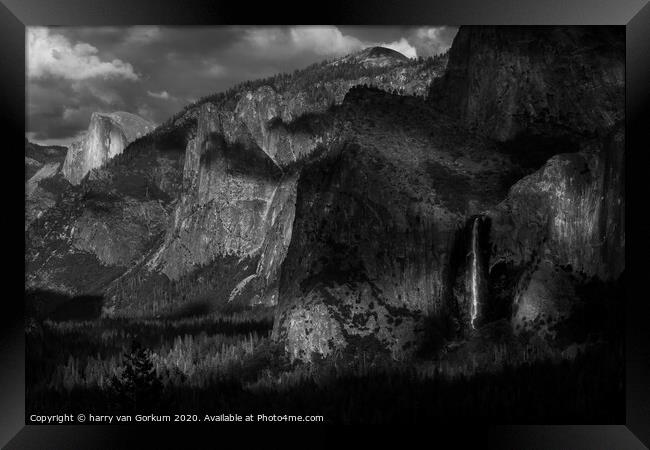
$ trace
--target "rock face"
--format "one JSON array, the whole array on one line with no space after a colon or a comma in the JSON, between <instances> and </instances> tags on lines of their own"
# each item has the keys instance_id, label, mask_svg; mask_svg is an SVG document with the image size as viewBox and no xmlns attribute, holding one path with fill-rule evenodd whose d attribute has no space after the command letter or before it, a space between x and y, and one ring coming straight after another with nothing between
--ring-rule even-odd
<instances>
[{"instance_id":1,"label":"rock face","mask_svg":"<svg viewBox=\"0 0 650 450\"><path fill-rule=\"evenodd\" d=\"M44 165L51 164L62 164L65 159L67 148L60 146L44 146L33 143L25 139L25 180L26 182L36 174Z\"/></svg>"},{"instance_id":2,"label":"rock face","mask_svg":"<svg viewBox=\"0 0 650 450\"><path fill-rule=\"evenodd\" d=\"M73 184L78 184L85 175L91 170L101 166L124 150L129 143L153 130L154 125L142 118L133 114L125 112L116 112L112 113L92 113L88 130L82 138L71 145L68 151L63 167L63 173L66 179Z\"/></svg>"},{"instance_id":3,"label":"rock face","mask_svg":"<svg viewBox=\"0 0 650 450\"><path fill-rule=\"evenodd\" d=\"M625 235L624 230L624 144L623 131L621 126L610 135L597 152L587 152L554 155L539 171L523 179L513 186L507 198L493 213L493 242L498 250L493 256L518 263L532 260L537 255L549 259L556 265L569 265L576 271L606 279L618 278L624 268Z\"/></svg>"},{"instance_id":4,"label":"rock face","mask_svg":"<svg viewBox=\"0 0 650 450\"><path fill-rule=\"evenodd\" d=\"M450 147L440 145L440 135L465 135L439 115L412 110L410 115L429 118L432 138L429 148L446 149L454 164L426 161L438 152L419 157L410 148L417 133L410 129L408 144L390 145L395 123L384 124L382 144L373 147L360 144L364 136L373 135L372 114L352 122L365 124L363 131L354 133L360 147L348 147L336 159L326 159L313 171L303 170L299 183L293 236L283 268L274 333L293 357L308 360L315 354L330 355L342 351L385 351L393 357L405 356L418 340L425 314L451 318L462 335L491 321L510 317L516 330L533 328L552 336L553 324L569 315L578 300L577 288L593 275L605 280L617 279L624 267L623 135L617 123L623 116L623 40L619 29L462 28L453 44L446 74L433 83L428 103L460 126L495 140L498 146L517 158L499 168L503 178L489 176L490 169L477 169L471 159L454 151L474 149L486 162L499 153L479 152L490 147L477 141L454 140ZM554 156L538 171L515 184L508 195L502 188L516 179L515 162L523 169L538 166L539 153L545 158L570 149L573 153ZM395 160L400 153L430 169L428 183L417 183L416 169ZM441 209L428 209L397 193L413 190ZM396 106L375 104L374 110L390 110ZM374 101L367 97L358 101L370 105ZM408 180L409 188L399 184L401 179ZM389 165L387 174L379 168Z\"/></svg>"},{"instance_id":5,"label":"rock face","mask_svg":"<svg viewBox=\"0 0 650 450\"><path fill-rule=\"evenodd\" d=\"M624 271L624 172L621 53L616 30L485 28L462 28L453 45L447 74L431 88L428 101L418 96L441 71L444 60L409 61L385 49L373 49L335 61L326 61L296 73L244 84L231 92L210 97L188 108L99 168L70 191L28 231L27 288L103 294L105 316L149 316L208 311L227 303L275 305L274 336L294 359L309 360L315 355L384 355L395 359L410 357L422 343L429 323L444 323L452 338L462 338L499 319L509 319L518 331L543 322L545 334L553 335L553 322L567 316L579 298L580 284L590 277L613 281ZM112 142L126 142L111 121L96 117L97 154L111 154Z\"/></svg>"},{"instance_id":6,"label":"rock face","mask_svg":"<svg viewBox=\"0 0 650 450\"><path fill-rule=\"evenodd\" d=\"M47 188L51 194L47 197L33 195L26 200L27 211L34 210L35 197L48 208L42 207L37 221L26 221L26 290L47 291L72 295L100 295L109 283L146 254L152 244L158 241L168 222L168 204L175 195L178 175L178 153L155 151L151 142L145 140L130 152L122 153L126 144L146 132L152 126L138 117L127 113L93 114L88 134L68 152L59 174L39 181L35 192ZM92 171L92 177L88 177L80 184L88 169ZM27 194L31 190L28 181Z\"/></svg>"},{"instance_id":7,"label":"rock face","mask_svg":"<svg viewBox=\"0 0 650 450\"><path fill-rule=\"evenodd\" d=\"M544 336L553 335L553 326L560 321L569 317L578 299L575 292L575 287L580 282L564 270L558 270L557 267L547 261L540 263L520 280L519 290L514 300L513 311L511 321L515 331L533 330Z\"/></svg>"},{"instance_id":8,"label":"rock face","mask_svg":"<svg viewBox=\"0 0 650 450\"><path fill-rule=\"evenodd\" d=\"M367 48L361 51L334 61L330 64L335 65L343 63L348 63L352 62L356 64L360 64L366 67L385 67L398 65L409 61L406 56L399 52L385 47L376 46Z\"/></svg>"},{"instance_id":9,"label":"rock face","mask_svg":"<svg viewBox=\"0 0 650 450\"><path fill-rule=\"evenodd\" d=\"M284 340L291 357L309 360L314 352L326 356L349 345L390 352L397 357L414 344L416 326L422 315L441 307L442 293L441 266L436 265L431 243L436 237L444 241L446 229L437 237L430 222L433 211L427 211L427 205L418 205L408 201L405 195L382 183L378 175L364 167L370 157L351 147L344 147L339 155L327 159L301 175L293 234L287 258L283 266L280 287L280 301L275 337ZM423 222L416 227L418 212ZM386 195L391 195L391 201L387 206ZM410 205L411 215L404 214Z\"/></svg>"},{"instance_id":10,"label":"rock face","mask_svg":"<svg viewBox=\"0 0 650 450\"><path fill-rule=\"evenodd\" d=\"M608 128L623 119L625 69L624 30L620 27L511 27L464 26L459 29L449 53L449 60L446 73L431 86L429 99L436 107L457 118L467 127L500 141L505 141L524 136L556 138L581 136Z\"/></svg>"},{"instance_id":11,"label":"rock face","mask_svg":"<svg viewBox=\"0 0 650 450\"><path fill-rule=\"evenodd\" d=\"M149 125L134 116L121 113L93 115L87 135L70 150L62 171L77 185L90 169L92 175L64 197L61 207L43 218L44 224L28 232L27 288L55 290L81 295L90 291L106 293L107 311L121 311L127 314L157 314L195 301L211 303L226 301L275 304L277 297L279 271L291 237L298 170L305 160L342 138L343 127L331 122L327 109L341 103L350 86L369 82L423 93L430 79L443 69L445 60L411 61L393 53L394 64L367 67L357 62L343 63L334 70L324 62L289 76L280 76L262 83L244 84L239 89L190 107L120 155L126 145L149 130ZM72 272L83 273L94 270L95 282L90 284ZM366 62L387 56L380 52L365 57Z\"/></svg>"},{"instance_id":12,"label":"rock face","mask_svg":"<svg viewBox=\"0 0 650 450\"><path fill-rule=\"evenodd\" d=\"M46 211L38 221L33 223L26 231L26 290L50 291L73 296L82 295L101 295L109 283L144 258L153 245L159 244L170 220L171 203L179 191L182 171L182 149L157 149L152 142L145 140L112 160L108 165L93 170L93 176L88 178L80 185L74 186L62 179L68 187L61 192L55 207ZM162 136L158 145L165 148Z\"/></svg>"},{"instance_id":13,"label":"rock face","mask_svg":"<svg viewBox=\"0 0 650 450\"><path fill-rule=\"evenodd\" d=\"M314 123L309 130L298 130L291 124L285 125L282 121L269 125L277 116L292 117L281 97L268 87L260 87L257 92L243 94L233 110L222 110L211 104L203 104L198 115L196 131L187 143L183 169L183 188L163 243L142 265L109 288L109 311L136 314L132 307L138 307L140 312L159 314L169 307L176 308L191 302L201 302L207 309L225 301L272 305L277 302L278 277L291 234L295 202L297 175L290 166L307 157L332 136L332 130L320 132ZM153 292L147 288L153 279L163 280L164 294ZM193 282L193 287L181 292L178 286L184 286L198 276L200 280ZM146 280L135 283L133 279Z\"/></svg>"},{"instance_id":14,"label":"rock face","mask_svg":"<svg viewBox=\"0 0 650 450\"><path fill-rule=\"evenodd\" d=\"M543 323L543 332L548 334L550 325L569 313L570 306L578 301L572 291L593 276L603 280L616 280L624 269L624 139L621 121L624 115L624 39L622 29L615 27L461 27L451 48L446 73L432 84L428 100L435 107L452 117L468 129L495 139L525 168L540 169L517 182L500 205L485 212L490 221L489 244L489 271L484 275L489 282L486 308L512 315L513 325L519 330ZM457 282L461 299L464 282Z\"/></svg>"},{"instance_id":15,"label":"rock face","mask_svg":"<svg viewBox=\"0 0 650 450\"><path fill-rule=\"evenodd\" d=\"M206 309L225 301L272 305L277 304L280 270L292 235L297 181L300 167L314 155L325 151L348 138L343 118L330 113L341 102L351 86L364 82L390 83L394 86L413 81L397 70L412 71L425 64L410 61L402 55L390 53L391 63L366 66L357 61L341 63L339 70L350 70L350 78L326 78L315 85L305 83L304 79L332 70L317 67L298 74L294 82L285 84L280 80L272 86L264 84L254 89L244 89L229 98L206 102L176 119L172 126L177 128L190 121L196 121L195 128L189 127L183 172L183 190L175 209L173 221L162 244L147 260L108 288L108 311L117 314L162 314L167 309L199 301ZM365 62L387 58L385 52L375 49L362 56ZM166 286L160 292L151 293L150 283ZM421 90L427 85L423 78L417 80ZM431 70L427 77L435 76L436 70Z\"/></svg>"},{"instance_id":16,"label":"rock face","mask_svg":"<svg viewBox=\"0 0 650 450\"><path fill-rule=\"evenodd\" d=\"M44 214L47 210L55 205L62 191L67 185L61 174L61 168L67 151L65 147L53 146L42 146L26 141L25 146L25 230L33 222Z\"/></svg>"},{"instance_id":17,"label":"rock face","mask_svg":"<svg viewBox=\"0 0 650 450\"><path fill-rule=\"evenodd\" d=\"M241 138L229 143L224 136L224 131L214 108L205 104L201 112L196 136L188 143L184 168L184 181L185 189L175 213L173 228L162 250L150 264L171 279L175 279L211 262L218 257L232 255L241 256L257 254L261 248L268 230L273 227L278 216L277 209L283 206L280 199L285 190L296 183L284 179L282 171L268 155L251 139Z\"/></svg>"},{"instance_id":18,"label":"rock face","mask_svg":"<svg viewBox=\"0 0 650 450\"><path fill-rule=\"evenodd\" d=\"M594 277L615 282L625 269L625 249L624 128L622 123L613 128L603 141L586 145L581 152L555 155L538 171L515 184L504 201L490 213L493 223L491 238L493 246L491 266L506 264L524 271L518 282L521 292L515 293L515 323L523 328L523 320L534 321L554 304L548 298L566 298L571 289L562 288L567 294L559 295L554 285L566 286L567 271L575 284Z\"/></svg>"},{"instance_id":19,"label":"rock face","mask_svg":"<svg viewBox=\"0 0 650 450\"><path fill-rule=\"evenodd\" d=\"M469 324L469 304L460 314L449 284L451 260L459 228L463 226L467 214L496 204L505 191L500 191L501 178L516 168L488 142L471 136L418 101L408 102L382 92L360 89L350 92L340 112L352 122L354 141L345 144L302 170L298 185L296 209L291 242L282 270L274 336L283 342L293 358L309 360L315 352L326 356L340 352L383 354L398 358L407 356L418 348L425 318L452 316ZM436 121L433 130L425 125Z\"/></svg>"}]
</instances>

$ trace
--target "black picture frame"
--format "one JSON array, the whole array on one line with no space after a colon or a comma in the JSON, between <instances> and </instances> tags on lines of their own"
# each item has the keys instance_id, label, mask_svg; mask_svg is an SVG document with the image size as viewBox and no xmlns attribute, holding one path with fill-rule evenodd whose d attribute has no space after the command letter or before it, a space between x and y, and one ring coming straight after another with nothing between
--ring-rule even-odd
<instances>
[{"instance_id":1,"label":"black picture frame","mask_svg":"<svg viewBox=\"0 0 650 450\"><path fill-rule=\"evenodd\" d=\"M649 194L642 171L647 170L648 111L650 102L650 6L647 0L539 0L499 1L473 0L423 1L334 1L315 6L295 6L292 13L286 12L289 6L275 2L252 3L199 0L174 1L170 0L0 0L1 119L5 129L2 174L5 209L5 242L14 242L23 231L24 198L15 187L20 185L21 156L18 150L23 147L25 124L25 27L30 25L67 26L133 25L282 24L400 24L461 25L465 24L568 25L621 25L626 27L626 220L627 245L625 282L626 290L626 423L620 424L554 426L486 426L456 435L456 439L475 439L493 448L635 449L650 446L650 344L648 320L648 297L644 292L649 223L643 210ZM5 255L5 292L1 316L0 367L0 444L6 448L123 448L134 442L134 436L156 435L157 439L167 439L171 434L179 437L175 427L153 431L151 426L136 431L132 427L73 426L25 426L24 339L22 288L19 273L19 244ZM426 433L438 437L444 433L432 424ZM213 436L224 431L224 425L205 430ZM446 427L445 434L459 433Z\"/></svg>"}]
</instances>

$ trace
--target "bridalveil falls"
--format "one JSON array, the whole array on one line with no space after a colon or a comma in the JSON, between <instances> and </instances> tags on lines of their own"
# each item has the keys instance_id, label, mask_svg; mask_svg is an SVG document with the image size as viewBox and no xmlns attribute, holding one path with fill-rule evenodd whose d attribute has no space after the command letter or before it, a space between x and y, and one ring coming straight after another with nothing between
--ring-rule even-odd
<instances>
[{"instance_id":1,"label":"bridalveil falls","mask_svg":"<svg viewBox=\"0 0 650 450\"><path fill-rule=\"evenodd\" d=\"M478 314L479 296L480 298L479 285L479 263L479 235L480 215L473 219L471 245L471 254L471 301L472 299L470 314L470 324L472 329L476 329L474 323Z\"/></svg>"}]
</instances>

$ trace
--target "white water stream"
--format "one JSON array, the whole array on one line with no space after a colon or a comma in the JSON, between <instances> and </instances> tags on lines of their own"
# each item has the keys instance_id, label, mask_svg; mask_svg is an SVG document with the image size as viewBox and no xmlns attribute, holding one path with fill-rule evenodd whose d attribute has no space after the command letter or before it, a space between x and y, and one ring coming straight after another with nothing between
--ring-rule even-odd
<instances>
[{"instance_id":1,"label":"white water stream","mask_svg":"<svg viewBox=\"0 0 650 450\"><path fill-rule=\"evenodd\" d=\"M473 222L472 235L472 251L471 280L471 291L472 301L470 313L471 315L471 319L470 324L472 329L476 329L474 323L478 313L479 291L479 264L478 260L479 256L479 222L480 218L476 217Z\"/></svg>"}]
</instances>

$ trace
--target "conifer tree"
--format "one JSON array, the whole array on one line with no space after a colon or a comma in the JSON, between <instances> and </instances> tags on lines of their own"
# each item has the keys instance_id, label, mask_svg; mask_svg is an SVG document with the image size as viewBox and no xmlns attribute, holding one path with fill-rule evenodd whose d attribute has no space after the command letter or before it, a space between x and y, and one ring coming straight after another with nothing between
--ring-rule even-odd
<instances>
[{"instance_id":1,"label":"conifer tree","mask_svg":"<svg viewBox=\"0 0 650 450\"><path fill-rule=\"evenodd\" d=\"M158 403L162 390L162 383L160 378L156 372L151 357L151 351L141 346L138 341L134 340L131 345L130 350L124 354L124 363L123 368L119 376L113 376L111 380L111 385L117 395L117 399L123 407L137 411L151 410Z\"/></svg>"}]
</instances>

